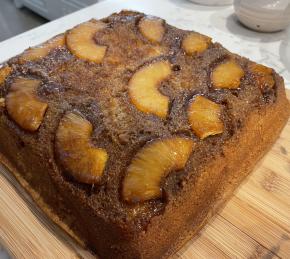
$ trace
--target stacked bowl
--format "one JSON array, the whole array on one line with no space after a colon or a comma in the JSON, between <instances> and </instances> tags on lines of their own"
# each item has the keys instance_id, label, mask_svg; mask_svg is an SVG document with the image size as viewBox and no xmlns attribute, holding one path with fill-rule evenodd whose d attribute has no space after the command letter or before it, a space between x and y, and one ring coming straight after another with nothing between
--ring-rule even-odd
<instances>
[{"instance_id":1,"label":"stacked bowl","mask_svg":"<svg viewBox=\"0 0 290 259\"><path fill-rule=\"evenodd\" d=\"M234 7L236 14L241 22L246 26L257 31L267 32L271 32L278 31L285 29L290 23L290 0L234 0Z\"/></svg>"}]
</instances>

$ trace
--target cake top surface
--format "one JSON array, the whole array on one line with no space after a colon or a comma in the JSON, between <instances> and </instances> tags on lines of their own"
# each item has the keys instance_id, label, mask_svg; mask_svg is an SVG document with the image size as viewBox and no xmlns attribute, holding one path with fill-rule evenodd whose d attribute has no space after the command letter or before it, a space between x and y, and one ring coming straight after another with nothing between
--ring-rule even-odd
<instances>
[{"instance_id":1,"label":"cake top surface","mask_svg":"<svg viewBox=\"0 0 290 259\"><path fill-rule=\"evenodd\" d=\"M0 109L8 114L8 121L24 142L36 147L35 151L51 159L52 169L51 178L68 191L77 195L85 204L94 208L97 213L120 223L132 223L132 227L142 229L154 215L162 213L168 202L173 202L189 180L198 177L204 166L213 159L221 156L224 143L228 141L241 129L248 114L254 109L258 109L275 101L275 85L278 77L273 70L231 53L208 37L196 32L181 30L169 25L163 19L129 11L124 11L99 21L90 20L36 47L31 48L4 64L0 70Z\"/></svg>"}]
</instances>

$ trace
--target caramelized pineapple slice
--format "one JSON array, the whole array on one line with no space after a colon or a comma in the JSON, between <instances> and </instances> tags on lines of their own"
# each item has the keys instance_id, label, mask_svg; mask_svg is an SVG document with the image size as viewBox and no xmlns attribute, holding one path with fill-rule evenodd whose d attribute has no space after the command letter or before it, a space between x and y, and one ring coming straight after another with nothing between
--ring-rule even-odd
<instances>
[{"instance_id":1,"label":"caramelized pineapple slice","mask_svg":"<svg viewBox=\"0 0 290 259\"><path fill-rule=\"evenodd\" d=\"M0 107L3 107L1 108L5 107L5 98L0 98Z\"/></svg>"},{"instance_id":2,"label":"caramelized pineapple slice","mask_svg":"<svg viewBox=\"0 0 290 259\"><path fill-rule=\"evenodd\" d=\"M101 63L105 55L107 47L105 46L97 45L94 38L95 34L106 27L106 24L100 21L88 21L90 22L83 23L77 26L68 32L66 36L66 43L68 48L73 54L79 58L89 61L97 63Z\"/></svg>"},{"instance_id":3,"label":"caramelized pineapple slice","mask_svg":"<svg viewBox=\"0 0 290 259\"><path fill-rule=\"evenodd\" d=\"M190 139L179 137L172 137L174 138L161 139L150 142L137 153L129 166L125 177L123 181L122 195L124 200L130 203L144 201L161 197L162 193L161 186L161 182L172 170L180 170L184 168L193 148L194 144L192 140Z\"/></svg>"},{"instance_id":4,"label":"caramelized pineapple slice","mask_svg":"<svg viewBox=\"0 0 290 259\"><path fill-rule=\"evenodd\" d=\"M23 78L16 78L12 84L6 97L6 105L8 113L13 120L22 128L29 131L33 132L37 130L40 126L48 106L48 104L40 100L37 95L36 91L41 82L40 80Z\"/></svg>"},{"instance_id":5,"label":"caramelized pineapple slice","mask_svg":"<svg viewBox=\"0 0 290 259\"><path fill-rule=\"evenodd\" d=\"M275 83L275 81L273 77L273 71L272 69L262 65L258 64L251 64L249 67L250 71L252 74L258 86L261 90L271 89L274 87Z\"/></svg>"},{"instance_id":6,"label":"caramelized pineapple slice","mask_svg":"<svg viewBox=\"0 0 290 259\"><path fill-rule=\"evenodd\" d=\"M226 62L219 65L213 70L212 75L212 83L215 88L222 88L235 89L239 87L241 78L244 76L244 72L242 68L233 60L230 60Z\"/></svg>"},{"instance_id":7,"label":"caramelized pineapple slice","mask_svg":"<svg viewBox=\"0 0 290 259\"><path fill-rule=\"evenodd\" d=\"M211 42L211 38L208 37L200 34L198 33L192 32L188 34L187 34L183 40L182 43L182 47L186 53L186 54L191 55L198 53L200 53L206 50Z\"/></svg>"},{"instance_id":8,"label":"caramelized pineapple slice","mask_svg":"<svg viewBox=\"0 0 290 259\"><path fill-rule=\"evenodd\" d=\"M224 125L220 118L221 113L221 109L219 105L213 102L202 96L196 96L190 104L188 110L188 117L191 127L194 132L199 138L203 139L211 135L214 135L222 133L224 129Z\"/></svg>"},{"instance_id":9,"label":"caramelized pineapple slice","mask_svg":"<svg viewBox=\"0 0 290 259\"><path fill-rule=\"evenodd\" d=\"M145 17L141 19L138 26L139 26L139 29L143 36L153 43L160 43L162 40L163 36L165 32L164 22L162 19L154 17Z\"/></svg>"},{"instance_id":10,"label":"caramelized pineapple slice","mask_svg":"<svg viewBox=\"0 0 290 259\"><path fill-rule=\"evenodd\" d=\"M60 122L56 135L56 151L60 162L66 172L67 172L76 180L83 183L92 184L99 182L104 170L108 157L107 152L103 149L94 147L90 141L93 129L92 124L81 116L71 112L64 115Z\"/></svg>"},{"instance_id":11,"label":"caramelized pineapple slice","mask_svg":"<svg viewBox=\"0 0 290 259\"><path fill-rule=\"evenodd\" d=\"M169 77L171 73L171 64L167 61L160 61L143 67L134 74L129 83L129 93L132 103L135 105L137 109L145 113L149 113L154 114L162 118L166 118L168 110L169 101L168 97L163 95L158 91L158 87L162 81Z\"/></svg>"},{"instance_id":12,"label":"caramelized pineapple slice","mask_svg":"<svg viewBox=\"0 0 290 259\"><path fill-rule=\"evenodd\" d=\"M0 86L3 82L4 84L5 79L9 76L12 71L12 68L8 66L3 66L5 67L0 68Z\"/></svg>"},{"instance_id":13,"label":"caramelized pineapple slice","mask_svg":"<svg viewBox=\"0 0 290 259\"><path fill-rule=\"evenodd\" d=\"M34 61L43 58L49 54L49 52L53 50L54 49L59 48L65 45L65 39L64 35L59 35L41 45L33 47L30 48L26 50L20 55L19 60L20 63L24 63L28 61Z\"/></svg>"}]
</instances>

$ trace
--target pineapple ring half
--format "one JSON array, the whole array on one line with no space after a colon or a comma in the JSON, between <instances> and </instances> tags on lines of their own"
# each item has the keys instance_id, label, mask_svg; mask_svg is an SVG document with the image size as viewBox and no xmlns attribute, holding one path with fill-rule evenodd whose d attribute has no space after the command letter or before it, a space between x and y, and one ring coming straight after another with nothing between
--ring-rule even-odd
<instances>
[{"instance_id":1,"label":"pineapple ring half","mask_svg":"<svg viewBox=\"0 0 290 259\"><path fill-rule=\"evenodd\" d=\"M235 89L239 88L241 79L244 75L245 74L243 70L237 62L233 60L229 60L224 63L218 65L213 71L211 77L212 83L215 88L220 88Z\"/></svg>"},{"instance_id":2,"label":"pineapple ring half","mask_svg":"<svg viewBox=\"0 0 290 259\"><path fill-rule=\"evenodd\" d=\"M19 61L20 63L24 63L28 61L33 61L38 60L48 55L50 51L51 51L54 49L59 48L65 45L65 39L64 35L59 35L46 42L45 43L38 46L32 47L24 51L19 57Z\"/></svg>"},{"instance_id":3,"label":"pineapple ring half","mask_svg":"<svg viewBox=\"0 0 290 259\"><path fill-rule=\"evenodd\" d=\"M56 151L61 164L66 171L77 181L90 184L98 183L103 173L108 157L107 152L101 148L95 148L90 141L91 136L93 129L92 124L87 120L81 116L71 112L64 115L59 124L56 134Z\"/></svg>"},{"instance_id":4,"label":"pineapple ring half","mask_svg":"<svg viewBox=\"0 0 290 259\"><path fill-rule=\"evenodd\" d=\"M209 46L211 42L211 38L208 37L198 33L192 32L185 36L182 42L182 47L184 51L185 51L187 55L192 55L196 53L201 53L205 51Z\"/></svg>"},{"instance_id":5,"label":"pineapple ring half","mask_svg":"<svg viewBox=\"0 0 290 259\"><path fill-rule=\"evenodd\" d=\"M249 69L251 74L255 81L255 83L262 91L270 89L274 88L275 82L273 75L273 69L270 68L263 65L253 63L249 65Z\"/></svg>"},{"instance_id":6,"label":"pineapple ring half","mask_svg":"<svg viewBox=\"0 0 290 259\"><path fill-rule=\"evenodd\" d=\"M187 138L177 137L172 137L174 138L161 139L150 142L146 145L136 154L128 168L123 182L122 195L124 200L130 203L144 201L161 197L162 193L161 186L161 180L174 170L180 170L184 168L193 148L194 144L193 140Z\"/></svg>"},{"instance_id":7,"label":"pineapple ring half","mask_svg":"<svg viewBox=\"0 0 290 259\"><path fill-rule=\"evenodd\" d=\"M4 83L4 82L9 75L11 74L12 70L12 68L8 66L3 66L5 67L0 68L0 84Z\"/></svg>"},{"instance_id":8,"label":"pineapple ring half","mask_svg":"<svg viewBox=\"0 0 290 259\"><path fill-rule=\"evenodd\" d=\"M105 55L107 47L105 46L97 45L94 38L95 34L106 27L106 24L100 21L90 21L81 24L75 27L66 34L66 43L68 48L71 52L73 54L79 58L89 61L97 63L101 63Z\"/></svg>"},{"instance_id":9,"label":"pineapple ring half","mask_svg":"<svg viewBox=\"0 0 290 259\"><path fill-rule=\"evenodd\" d=\"M158 91L158 87L161 82L169 77L171 73L171 64L167 61L159 61L143 67L136 72L131 79L129 83L129 94L131 101L135 106L139 110L145 113L148 113L156 115L164 119L167 116L169 103L169 98Z\"/></svg>"},{"instance_id":10,"label":"pineapple ring half","mask_svg":"<svg viewBox=\"0 0 290 259\"><path fill-rule=\"evenodd\" d=\"M32 132L37 130L40 126L42 122L43 118L48 106L48 104L40 100L37 96L36 92L38 87L41 83L41 80L23 78L17 77L14 81L11 86L5 100L8 113L13 120L20 126L24 129Z\"/></svg>"},{"instance_id":11,"label":"pineapple ring half","mask_svg":"<svg viewBox=\"0 0 290 259\"><path fill-rule=\"evenodd\" d=\"M224 130L224 126L220 118L221 112L221 107L217 104L202 96L198 95L191 102L188 108L188 118L192 129L197 136L201 139L203 139L211 135L221 134Z\"/></svg>"},{"instance_id":12,"label":"pineapple ring half","mask_svg":"<svg viewBox=\"0 0 290 259\"><path fill-rule=\"evenodd\" d=\"M153 43L160 43L162 40L163 36L165 32L164 22L163 20L159 18L153 17L147 16L149 17L143 17L140 21L138 25L139 29L143 36Z\"/></svg>"}]
</instances>

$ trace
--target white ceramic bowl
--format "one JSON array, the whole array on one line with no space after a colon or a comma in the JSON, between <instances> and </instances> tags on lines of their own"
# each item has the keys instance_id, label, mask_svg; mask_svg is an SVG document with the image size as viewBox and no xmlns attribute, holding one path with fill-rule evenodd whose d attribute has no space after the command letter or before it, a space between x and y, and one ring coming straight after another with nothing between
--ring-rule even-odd
<instances>
[{"instance_id":1,"label":"white ceramic bowl","mask_svg":"<svg viewBox=\"0 0 290 259\"><path fill-rule=\"evenodd\" d=\"M290 0L234 0L234 6L235 12L239 20L246 26L250 28L258 31L267 32L272 32L282 30L286 28L290 23Z\"/></svg>"},{"instance_id":2,"label":"white ceramic bowl","mask_svg":"<svg viewBox=\"0 0 290 259\"><path fill-rule=\"evenodd\" d=\"M210 5L214 6L225 5L229 5L233 3L233 0L189 0L189 1L202 5Z\"/></svg>"}]
</instances>

